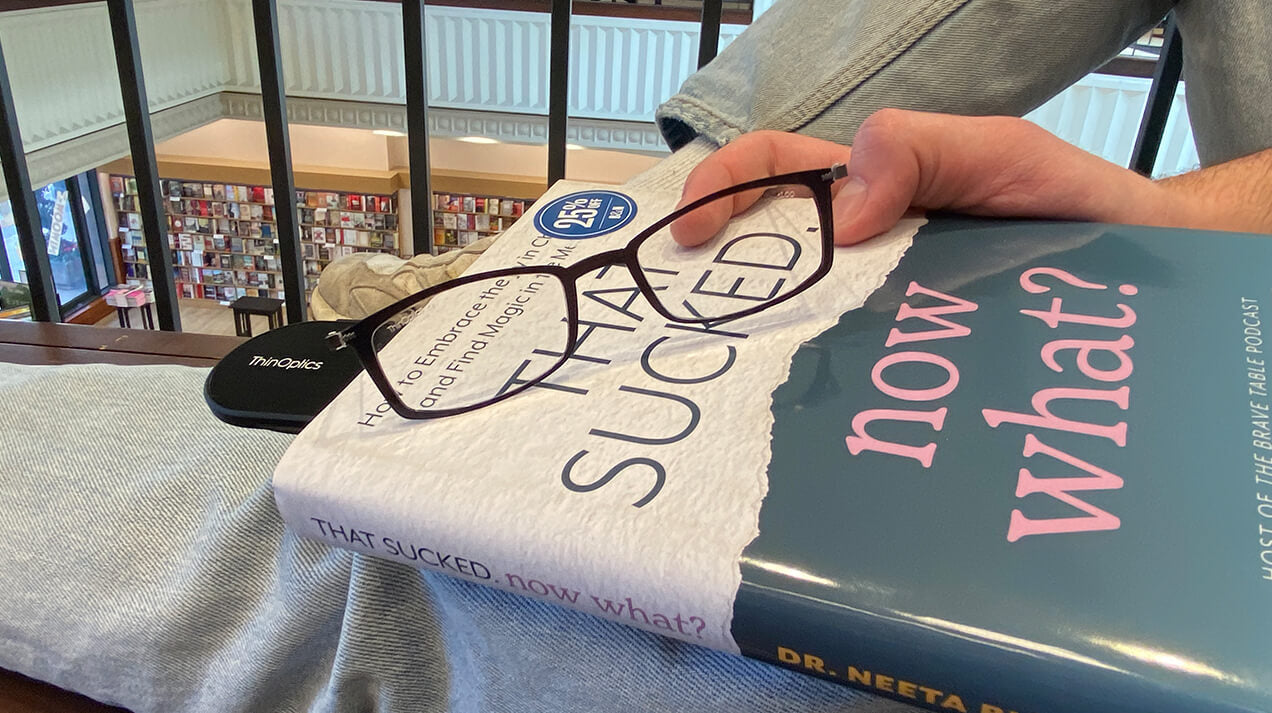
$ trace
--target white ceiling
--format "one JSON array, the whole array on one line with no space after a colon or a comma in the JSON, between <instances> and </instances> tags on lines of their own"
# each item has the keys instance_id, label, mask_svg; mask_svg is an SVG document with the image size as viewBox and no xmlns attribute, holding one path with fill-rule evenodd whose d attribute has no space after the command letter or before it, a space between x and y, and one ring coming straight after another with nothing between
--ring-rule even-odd
<instances>
[{"instance_id":1,"label":"white ceiling","mask_svg":"<svg viewBox=\"0 0 1272 713\"><path fill-rule=\"evenodd\" d=\"M407 166L406 139L375 134L371 130L294 124L289 126L293 166L297 170L320 170L389 171ZM235 119L220 119L204 126L158 143L155 150L159 158L199 159L212 164L225 163L267 165L267 146L263 122ZM430 138L430 163L434 172L458 171L497 174L513 177L546 178L547 146L509 143L475 144L455 139ZM566 177L575 180L612 184L624 182L634 175L656 164L660 159L648 155L587 148L567 151Z\"/></svg>"}]
</instances>

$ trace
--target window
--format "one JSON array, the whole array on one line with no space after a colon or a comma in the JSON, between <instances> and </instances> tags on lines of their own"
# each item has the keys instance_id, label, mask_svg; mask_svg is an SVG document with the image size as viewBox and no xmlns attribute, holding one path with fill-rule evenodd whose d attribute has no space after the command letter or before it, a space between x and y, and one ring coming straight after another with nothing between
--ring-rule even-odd
<instances>
[{"instance_id":1,"label":"window","mask_svg":"<svg viewBox=\"0 0 1272 713\"><path fill-rule=\"evenodd\" d=\"M100 263L102 254L95 244L100 241L103 230L98 209L94 210L90 192L96 181L90 172L51 183L34 191L36 207L42 226L40 247L47 255L60 306L64 314L99 296L104 272ZM27 280L26 265L19 246L18 236L10 202L0 202L0 233L3 237L3 250L0 256L0 280L25 284Z\"/></svg>"}]
</instances>

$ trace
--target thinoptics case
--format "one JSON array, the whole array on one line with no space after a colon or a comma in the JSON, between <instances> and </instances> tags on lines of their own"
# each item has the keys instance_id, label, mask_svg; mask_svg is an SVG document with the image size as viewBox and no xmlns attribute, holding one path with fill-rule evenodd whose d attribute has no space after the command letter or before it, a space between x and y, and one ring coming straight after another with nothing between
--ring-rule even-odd
<instances>
[{"instance_id":1,"label":"thinoptics case","mask_svg":"<svg viewBox=\"0 0 1272 713\"><path fill-rule=\"evenodd\" d=\"M348 323L333 321L314 321L294 324L268 331L247 341L219 361L205 380L204 395L210 409L217 418L232 425L297 433L317 415L362 369L353 349L330 352L323 339L329 332L346 327Z\"/></svg>"}]
</instances>

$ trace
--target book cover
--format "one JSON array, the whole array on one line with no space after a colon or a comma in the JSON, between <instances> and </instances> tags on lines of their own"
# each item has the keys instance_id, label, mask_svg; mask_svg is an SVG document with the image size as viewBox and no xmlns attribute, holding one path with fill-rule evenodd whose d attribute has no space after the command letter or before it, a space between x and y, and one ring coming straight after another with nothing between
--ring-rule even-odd
<instances>
[{"instance_id":1,"label":"book cover","mask_svg":"<svg viewBox=\"0 0 1272 713\"><path fill-rule=\"evenodd\" d=\"M607 269L580 282L580 358L552 376L551 385L462 416L416 423L399 419L365 378L356 380L293 444L275 472L276 497L287 524L306 536L535 597L691 642L737 651L935 711L1266 711L1272 708L1272 616L1272 447L1264 338L1272 241L1256 236L1072 223L987 222L946 217L836 252L832 274L794 300L744 320L696 326L667 323L648 307L623 269ZM574 261L624 244L641 226L666 213L678 196L639 194L640 221L590 241L551 238L521 220L472 269ZM461 314L414 319L399 339L418 338L422 357L469 358L444 335L470 328ZM771 234L798 234L777 215L756 226ZM541 205L580 187L554 186Z\"/></svg>"}]
</instances>

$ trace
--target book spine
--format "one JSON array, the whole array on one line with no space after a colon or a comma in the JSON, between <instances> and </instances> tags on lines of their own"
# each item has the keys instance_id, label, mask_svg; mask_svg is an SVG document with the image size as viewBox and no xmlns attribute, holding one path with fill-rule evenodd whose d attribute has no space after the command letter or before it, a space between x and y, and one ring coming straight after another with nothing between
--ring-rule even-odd
<instances>
[{"instance_id":1,"label":"book spine","mask_svg":"<svg viewBox=\"0 0 1272 713\"><path fill-rule=\"evenodd\" d=\"M1052 647L1035 646L992 631L975 631L938 621L927 621L899 612L874 612L855 610L777 589L749 584L744 578L735 605L732 633L744 655L924 709L946 713L1176 713L1254 713L1252 709L1215 703L1119 669L1115 662L1092 661ZM1164 671L1162 678L1167 680L1178 672Z\"/></svg>"}]
</instances>

